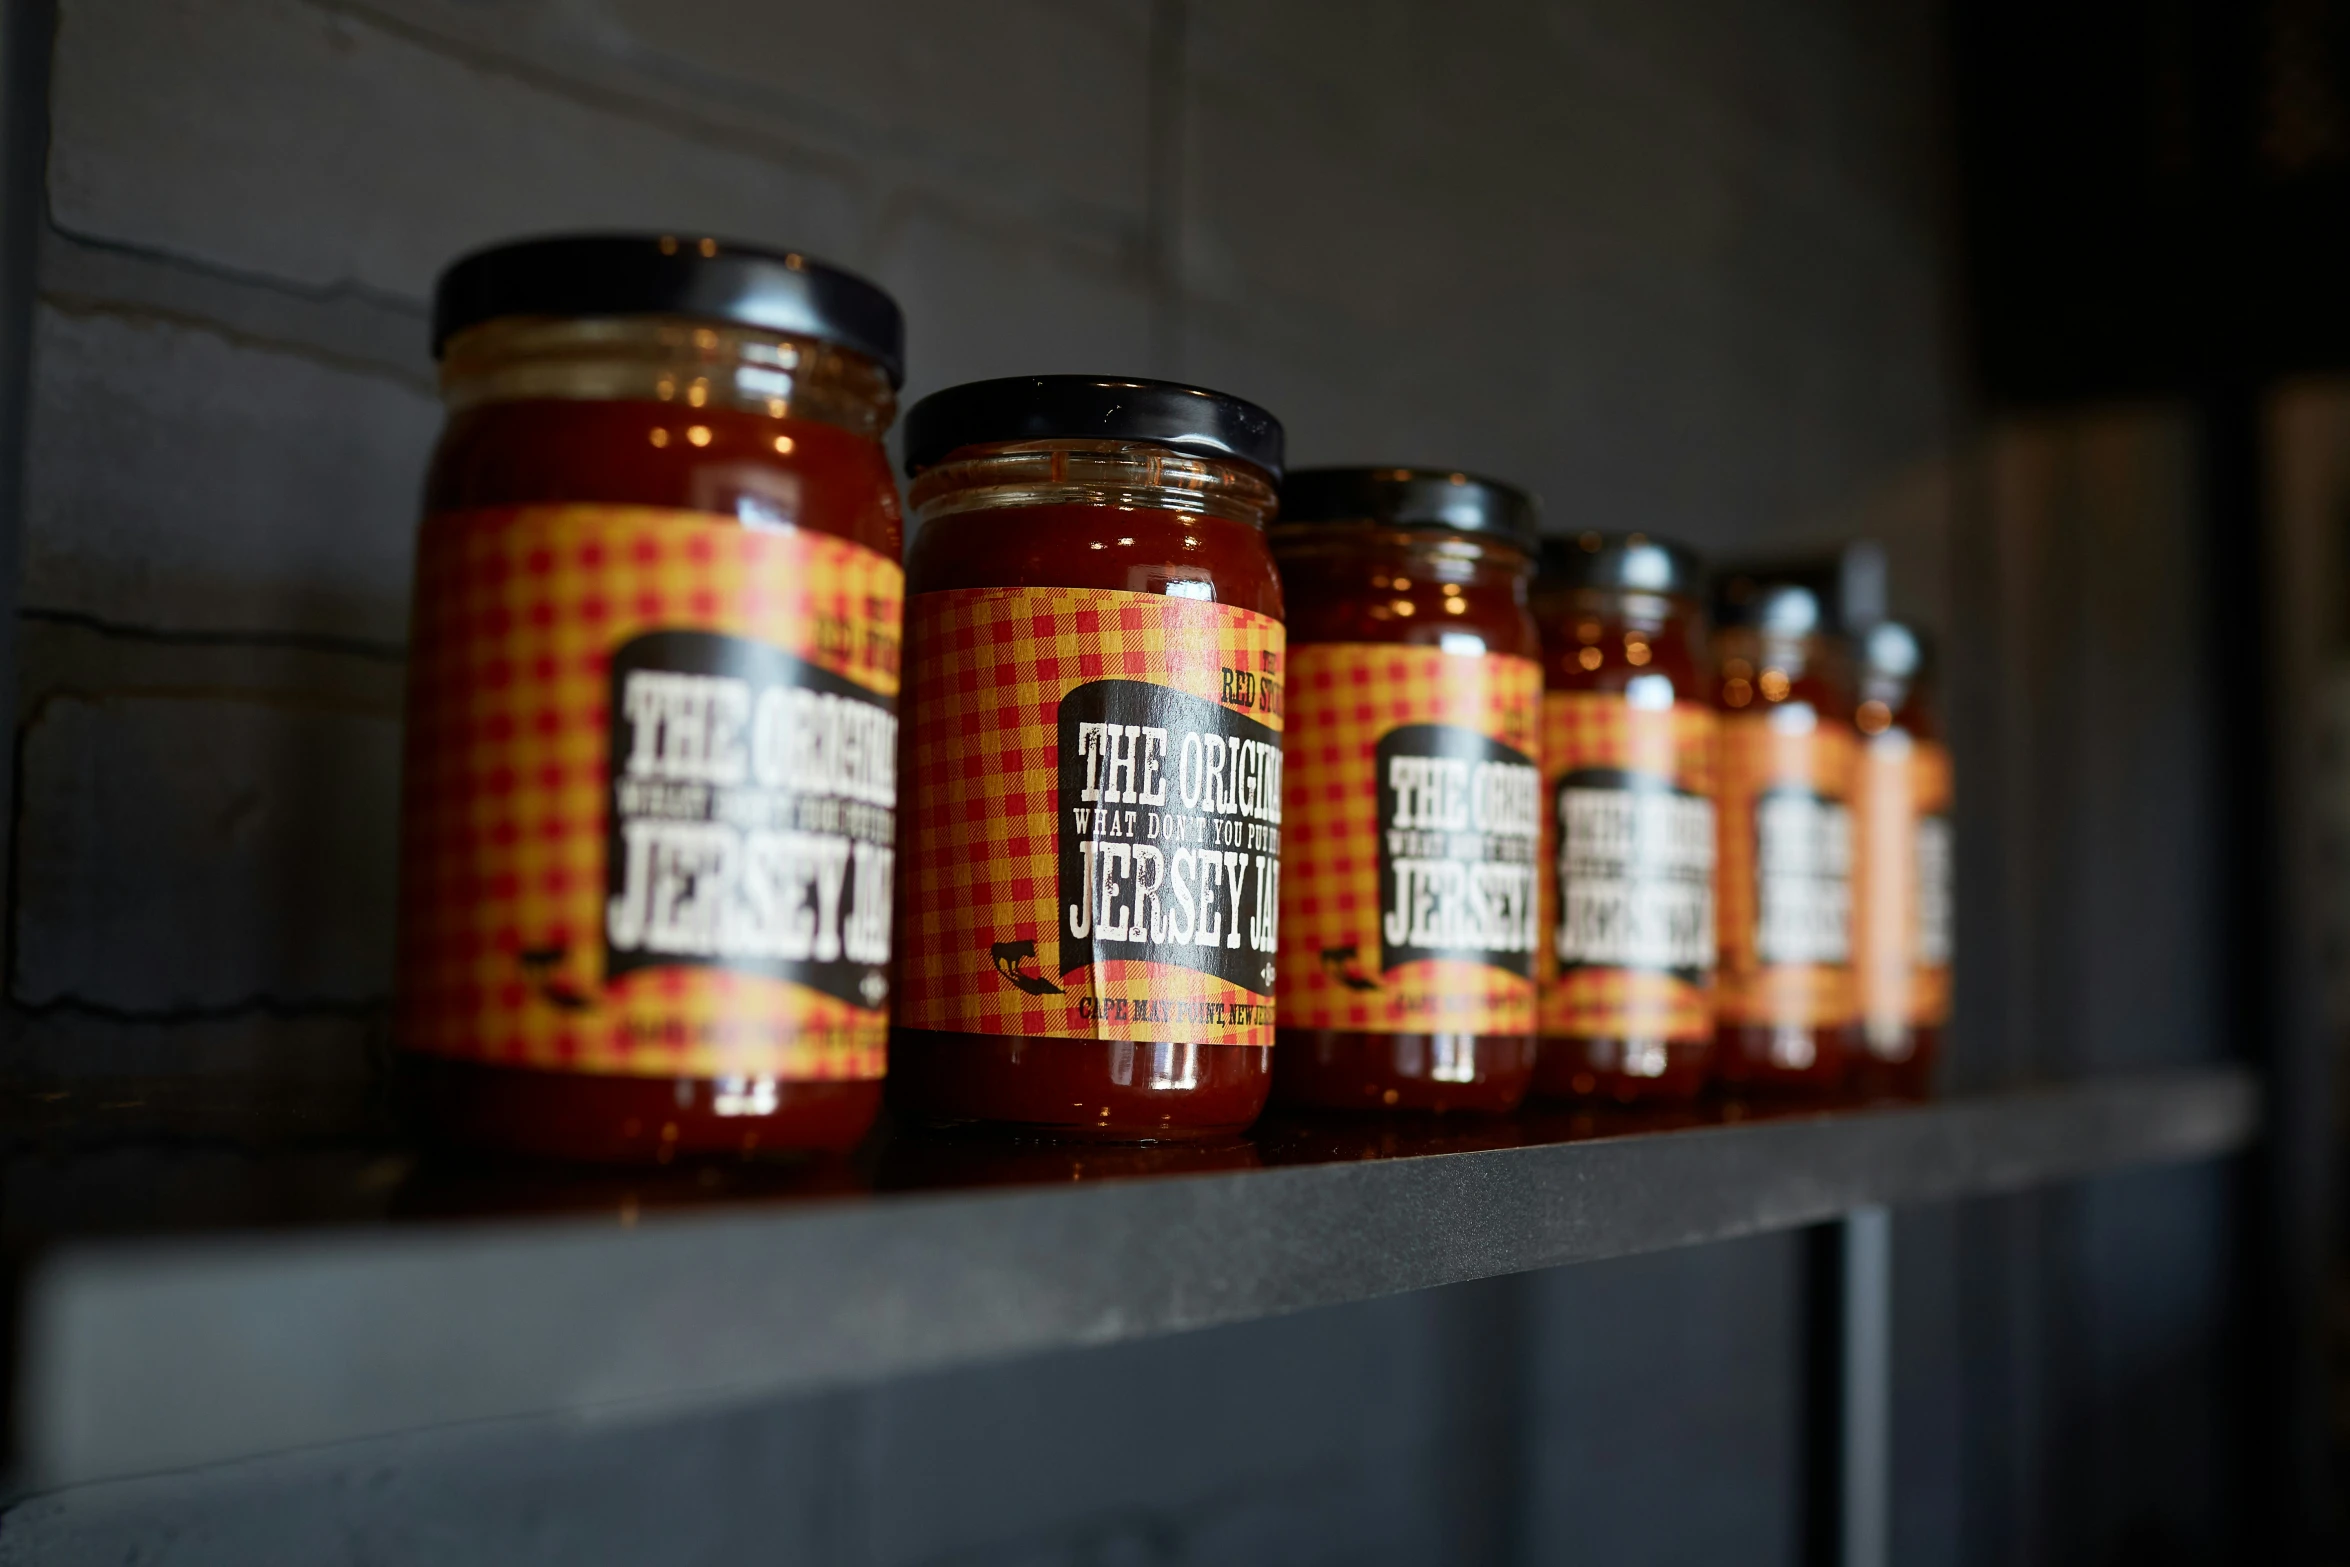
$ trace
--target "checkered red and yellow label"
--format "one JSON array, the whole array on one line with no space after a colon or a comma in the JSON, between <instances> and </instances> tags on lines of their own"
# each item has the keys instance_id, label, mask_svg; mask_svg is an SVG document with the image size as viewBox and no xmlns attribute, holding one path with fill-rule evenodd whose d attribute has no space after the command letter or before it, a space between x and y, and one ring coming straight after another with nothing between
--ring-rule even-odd
<instances>
[{"instance_id":1,"label":"checkered red and yellow label","mask_svg":"<svg viewBox=\"0 0 2350 1567\"><path fill-rule=\"evenodd\" d=\"M1952 972L1948 959L1948 818L1952 791L1949 753L1943 746L1894 728L1861 742L1854 784L1855 844L1853 954L1863 1016L1872 1039L1900 1026L1936 1026L1949 1018Z\"/></svg>"},{"instance_id":2,"label":"checkered red and yellow label","mask_svg":"<svg viewBox=\"0 0 2350 1567\"><path fill-rule=\"evenodd\" d=\"M904 1027L985 1035L1259 1045L1274 1043L1270 952L1261 991L1182 964L1115 957L1063 970L1057 958L1068 930L1062 890L1062 817L1078 803L1061 799L1063 702L1080 688L1106 681L1161 687L1250 720L1280 738L1285 630L1270 616L1211 602L1125 591L1052 588L989 588L920 593L909 603L905 805L899 849L897 1024Z\"/></svg>"},{"instance_id":3,"label":"checkered red and yellow label","mask_svg":"<svg viewBox=\"0 0 2350 1567\"><path fill-rule=\"evenodd\" d=\"M1535 982L1502 966L1456 958L1418 959L1381 972L1382 932L1378 751L1381 739L1405 725L1447 725L1489 737L1519 752L1532 753L1539 719L1542 678L1538 662L1513 656L1449 654L1430 647L1337 643L1295 648L1289 681L1279 1002L1282 1027L1376 1033L1528 1034L1533 1030Z\"/></svg>"},{"instance_id":4,"label":"checkered red and yellow label","mask_svg":"<svg viewBox=\"0 0 2350 1567\"><path fill-rule=\"evenodd\" d=\"M1718 928L1720 933L1720 968L1717 978L1717 1016L1725 1023L1821 1027L1845 1026L1857 1019L1859 994L1849 956L1842 962L1769 962L1760 949L1761 891L1757 820L1766 795L1784 791L1849 808L1856 762L1856 735L1850 724L1815 715L1807 705L1792 704L1723 716L1720 741Z\"/></svg>"},{"instance_id":5,"label":"checkered red and yellow label","mask_svg":"<svg viewBox=\"0 0 2350 1567\"><path fill-rule=\"evenodd\" d=\"M436 514L423 524L416 567L403 808L399 1038L407 1049L493 1064L630 1076L767 1076L803 1080L879 1078L886 1064L887 1005L861 1006L797 983L714 963L652 965L606 976L613 653L648 632L714 633L764 644L888 702L897 694L904 575L898 562L836 537L803 530L757 531L706 513L648 507L564 504Z\"/></svg>"},{"instance_id":6,"label":"checkered red and yellow label","mask_svg":"<svg viewBox=\"0 0 2350 1567\"><path fill-rule=\"evenodd\" d=\"M1544 782L1540 927L1545 936L1538 949L1539 1032L1546 1037L1694 1041L1712 1037L1714 1000L1709 987L1668 972L1595 965L1561 968L1553 935L1561 916L1557 874L1560 827L1554 805L1562 781L1571 773L1599 769L1642 774L1703 798L1713 799L1717 787L1716 718L1709 705L1684 700L1652 707L1634 705L1623 691L1549 691L1542 699L1541 754Z\"/></svg>"}]
</instances>

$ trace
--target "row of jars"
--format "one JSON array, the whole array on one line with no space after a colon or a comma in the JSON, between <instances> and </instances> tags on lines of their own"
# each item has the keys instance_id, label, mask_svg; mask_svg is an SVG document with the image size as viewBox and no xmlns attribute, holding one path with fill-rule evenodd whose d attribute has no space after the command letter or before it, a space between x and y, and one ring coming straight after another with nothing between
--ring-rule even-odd
<instances>
[{"instance_id":1,"label":"row of jars","mask_svg":"<svg viewBox=\"0 0 2350 1567\"><path fill-rule=\"evenodd\" d=\"M398 1031L412 1091L445 1131L470 1141L595 1160L852 1145L888 1102L908 1122L1115 1141L1230 1135L1279 1097L1316 1107L1506 1110L1523 1096L1688 1097L1710 1081L1825 1086L1858 1060L1919 1080L1947 1004L1947 766L1922 709L1916 639L1888 624L1852 644L1834 634L1832 596L1793 576L1730 575L1717 586L1711 643L1695 559L1641 535L1542 540L1525 493L1461 473L1382 467L1285 473L1281 425L1252 403L1194 386L1088 375L1027 377L950 387L911 408L902 435L916 532L909 552L885 446L904 360L900 312L879 288L806 258L676 235L535 240L473 254L443 275L433 327L449 418L431 467L416 566L404 787Z\"/></svg>"}]
</instances>

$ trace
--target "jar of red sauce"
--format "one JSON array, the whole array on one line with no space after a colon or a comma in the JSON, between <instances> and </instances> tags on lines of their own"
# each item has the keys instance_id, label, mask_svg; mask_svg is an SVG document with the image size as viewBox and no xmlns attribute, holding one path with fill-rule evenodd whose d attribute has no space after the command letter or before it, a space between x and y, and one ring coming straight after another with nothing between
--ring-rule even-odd
<instances>
[{"instance_id":1,"label":"jar of red sauce","mask_svg":"<svg viewBox=\"0 0 2350 1567\"><path fill-rule=\"evenodd\" d=\"M1546 543L1535 599L1544 648L1542 755L1544 780L1540 1038L1534 1091L1543 1096L1634 1102L1688 1100L1705 1085L1713 1068L1716 832L1716 725L1708 679L1699 562L1684 546L1643 535L1587 533Z\"/></svg>"},{"instance_id":2,"label":"jar of red sauce","mask_svg":"<svg viewBox=\"0 0 2350 1567\"><path fill-rule=\"evenodd\" d=\"M1126 1142L1217 1137L1245 1128L1259 1114L1271 1083L1281 861L1285 650L1282 590L1264 539L1283 459L1281 426L1254 404L1201 388L1118 378L1049 375L967 384L924 398L906 419L906 459L919 531L909 558L905 840L900 858L898 1003L890 1079L891 1105L920 1125L989 1124L1058 1137Z\"/></svg>"},{"instance_id":3,"label":"jar of red sauce","mask_svg":"<svg viewBox=\"0 0 2350 1567\"><path fill-rule=\"evenodd\" d=\"M872 284L804 257L687 236L555 238L497 247L461 260L440 279L434 331L448 420L431 466L415 572L404 787L398 1029L423 1106L444 1131L469 1141L554 1156L614 1161L853 1145L875 1117L886 1056L902 580L897 494L881 440L894 415L903 346L898 307Z\"/></svg>"},{"instance_id":4,"label":"jar of red sauce","mask_svg":"<svg viewBox=\"0 0 2350 1567\"><path fill-rule=\"evenodd\" d=\"M1803 582L1750 573L1728 574L1716 587L1714 646L1720 708L1718 1070L1727 1082L1764 1086L1832 1088L1841 1082L1857 1039L1858 995L1853 966L1854 787L1857 744L1850 665L1819 590Z\"/></svg>"},{"instance_id":5,"label":"jar of red sauce","mask_svg":"<svg viewBox=\"0 0 2350 1567\"><path fill-rule=\"evenodd\" d=\"M1952 896L1951 763L1933 704L1927 650L1919 634L1904 624L1883 620L1857 638L1859 756L1855 781L1856 854L1854 947L1860 997L1863 1074L1868 1086L1909 1097L1928 1092L1951 999Z\"/></svg>"},{"instance_id":6,"label":"jar of red sauce","mask_svg":"<svg viewBox=\"0 0 2350 1567\"><path fill-rule=\"evenodd\" d=\"M1338 467L1293 473L1282 483L1280 519L1270 534L1289 613L1286 824L1275 1094L1284 1103L1321 1108L1509 1111L1522 1098L1532 1074L1540 775L1535 756L1541 697L1540 643L1527 600L1538 536L1533 498L1497 481L1441 470Z\"/></svg>"}]
</instances>

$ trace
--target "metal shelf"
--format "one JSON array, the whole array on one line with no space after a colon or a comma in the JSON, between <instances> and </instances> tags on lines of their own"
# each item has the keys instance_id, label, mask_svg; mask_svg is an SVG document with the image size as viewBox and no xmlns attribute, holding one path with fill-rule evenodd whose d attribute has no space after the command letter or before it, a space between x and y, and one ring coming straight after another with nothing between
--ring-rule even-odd
<instances>
[{"instance_id":1,"label":"metal shelf","mask_svg":"<svg viewBox=\"0 0 2350 1567\"><path fill-rule=\"evenodd\" d=\"M15 1484L42 1488L478 1420L569 1413L659 1412L757 1398L1012 1355L1134 1339L1500 1274L1803 1225L1860 1208L2019 1190L2132 1165L2213 1157L2245 1145L2257 1127L2258 1085L2244 1071L2219 1069L2098 1080L1933 1103L1711 1117L1712 1124L1664 1129L1653 1119L1537 1116L1424 1130L1359 1122L1274 1123L1247 1145L1190 1154L1095 1154L914 1144L852 1178L680 1204L624 1181L540 1182L483 1199L309 1205L303 1214L226 1212L143 1235L15 1232ZM360 1148L340 1162L311 1149L306 1180L363 1193L412 1180L397 1156Z\"/></svg>"}]
</instances>

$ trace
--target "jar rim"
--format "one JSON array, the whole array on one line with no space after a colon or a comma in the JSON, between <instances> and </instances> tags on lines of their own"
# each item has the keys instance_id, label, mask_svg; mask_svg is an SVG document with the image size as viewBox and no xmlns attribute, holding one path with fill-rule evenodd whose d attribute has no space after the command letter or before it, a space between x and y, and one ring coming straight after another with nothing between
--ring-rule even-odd
<instances>
[{"instance_id":1,"label":"jar rim","mask_svg":"<svg viewBox=\"0 0 2350 1567\"><path fill-rule=\"evenodd\" d=\"M633 401L733 409L777 419L797 418L832 423L878 442L897 414L885 367L862 353L830 342L757 328L665 314L640 316L498 317L467 328L447 343L439 365L442 400L451 417L488 404L534 401Z\"/></svg>"},{"instance_id":2,"label":"jar rim","mask_svg":"<svg viewBox=\"0 0 2350 1567\"><path fill-rule=\"evenodd\" d=\"M925 523L957 513L1062 505L1187 512L1221 516L1262 529L1276 502L1275 484L1258 467L1226 457L1189 452L1156 443L1130 440L1065 438L996 443L958 449L916 473L909 494L913 513Z\"/></svg>"},{"instance_id":3,"label":"jar rim","mask_svg":"<svg viewBox=\"0 0 2350 1567\"><path fill-rule=\"evenodd\" d=\"M1367 516L1304 520L1278 516L1266 529L1269 545L1278 553L1362 547L1377 541L1401 548L1427 548L1501 552L1516 558L1515 569L1531 577L1537 564L1536 541L1504 533L1472 530L1433 523L1405 524Z\"/></svg>"}]
</instances>

